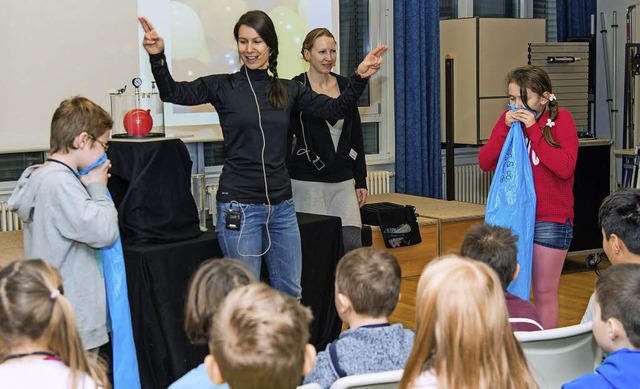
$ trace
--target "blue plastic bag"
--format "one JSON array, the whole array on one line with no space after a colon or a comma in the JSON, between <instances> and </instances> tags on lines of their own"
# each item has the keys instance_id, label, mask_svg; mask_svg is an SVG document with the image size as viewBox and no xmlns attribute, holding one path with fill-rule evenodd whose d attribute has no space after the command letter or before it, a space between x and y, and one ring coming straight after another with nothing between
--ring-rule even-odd
<instances>
[{"instance_id":1,"label":"blue plastic bag","mask_svg":"<svg viewBox=\"0 0 640 389\"><path fill-rule=\"evenodd\" d=\"M114 389L137 389L141 387L135 346L133 336L123 252L119 235L117 239L111 246L100 249L104 270L104 274L109 314L111 321ZM79 175L85 175L94 168L107 161L107 156L105 155L85 170L79 171Z\"/></svg>"},{"instance_id":2,"label":"blue plastic bag","mask_svg":"<svg viewBox=\"0 0 640 389\"><path fill-rule=\"evenodd\" d=\"M485 222L489 224L496 225L511 229L513 234L518 236L517 246L518 250L517 260L520 265L520 271L517 279L510 284L508 288L509 292L525 300L530 300L530 290L536 206L536 196L531 165L524 135L520 122L514 122L511 127L502 149L490 188L486 207ZM509 109L515 109L511 104Z\"/></svg>"}]
</instances>

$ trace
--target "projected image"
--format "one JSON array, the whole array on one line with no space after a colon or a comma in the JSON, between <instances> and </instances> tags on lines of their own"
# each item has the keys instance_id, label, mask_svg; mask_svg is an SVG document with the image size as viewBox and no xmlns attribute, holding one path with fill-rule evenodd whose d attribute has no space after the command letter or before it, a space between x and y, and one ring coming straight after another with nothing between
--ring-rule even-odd
<instances>
[{"instance_id":1,"label":"projected image","mask_svg":"<svg viewBox=\"0 0 640 389\"><path fill-rule=\"evenodd\" d=\"M166 52L174 79L178 81L190 81L205 75L237 72L241 66L233 33L234 26L241 15L250 10L259 9L267 13L273 20L279 39L278 75L282 78L291 78L306 70L306 64L302 59L300 52L303 39L309 30L317 26L332 27L331 12L331 0L319 1L297 0L184 0L158 1L154 0L139 0L139 11L141 15L148 15L166 42ZM214 108L209 104L190 107L166 104L165 109L166 125L183 125L219 123ZM144 58L146 53L141 54L141 71L148 72L148 59ZM164 8L158 6L160 2Z\"/></svg>"}]
</instances>

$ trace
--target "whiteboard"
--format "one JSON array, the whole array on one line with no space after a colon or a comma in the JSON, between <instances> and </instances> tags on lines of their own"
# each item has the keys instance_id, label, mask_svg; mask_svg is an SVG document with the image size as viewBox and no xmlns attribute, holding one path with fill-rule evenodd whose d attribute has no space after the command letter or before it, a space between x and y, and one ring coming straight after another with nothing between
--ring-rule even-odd
<instances>
[{"instance_id":1,"label":"whiteboard","mask_svg":"<svg viewBox=\"0 0 640 389\"><path fill-rule=\"evenodd\" d=\"M0 69L2 92L0 96L0 153L48 150L50 123L53 113L61 101L73 95L83 95L110 111L110 104L107 90L130 82L139 72L138 55L141 48L138 36L137 6L134 0L57 0L53 1L33 0L4 0L0 14Z\"/></svg>"},{"instance_id":2,"label":"whiteboard","mask_svg":"<svg viewBox=\"0 0 640 389\"><path fill-rule=\"evenodd\" d=\"M139 12L149 17L168 42L167 55L171 54L170 32L167 10L170 0L4 0L0 14L0 68L2 92L0 96L0 153L49 150L50 119L61 101L75 95L82 95L94 101L110 113L110 100L107 91L131 84L132 78L140 76L147 82L152 79L147 54L141 46L141 32L137 18ZM307 6L309 29L320 26L333 27L334 35L339 36L337 28L337 0L284 0L262 1L210 0L218 6L243 3L248 9L255 8L268 10L280 5L291 8ZM216 121L208 121L209 125L188 120L177 123L184 127L166 128L167 135L190 136L192 141L219 139L221 135ZM233 40L231 28L221 32ZM298 42L295 48L286 49L299 56ZM165 117L170 111L165 108Z\"/></svg>"}]
</instances>

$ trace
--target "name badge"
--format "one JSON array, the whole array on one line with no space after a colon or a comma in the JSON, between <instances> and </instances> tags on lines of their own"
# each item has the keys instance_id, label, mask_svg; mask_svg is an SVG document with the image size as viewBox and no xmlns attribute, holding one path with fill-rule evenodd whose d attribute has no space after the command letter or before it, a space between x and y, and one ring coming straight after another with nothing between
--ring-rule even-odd
<instances>
[{"instance_id":1,"label":"name badge","mask_svg":"<svg viewBox=\"0 0 640 389\"><path fill-rule=\"evenodd\" d=\"M349 153L349 155L354 161L357 157L358 153L352 148Z\"/></svg>"}]
</instances>

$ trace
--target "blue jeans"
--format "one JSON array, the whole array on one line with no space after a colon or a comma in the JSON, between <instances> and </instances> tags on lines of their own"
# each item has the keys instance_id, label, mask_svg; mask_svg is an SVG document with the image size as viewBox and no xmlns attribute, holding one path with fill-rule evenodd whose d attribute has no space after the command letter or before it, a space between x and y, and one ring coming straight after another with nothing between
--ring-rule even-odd
<instances>
[{"instance_id":1,"label":"blue jeans","mask_svg":"<svg viewBox=\"0 0 640 389\"><path fill-rule=\"evenodd\" d=\"M301 241L293 200L289 199L278 204L269 206L261 204L250 204L234 202L228 203L217 202L217 216L216 231L223 254L227 257L240 259L246 263L258 280L260 276L262 260L264 258L272 287L300 300L301 296L301 276L302 264ZM226 224L226 218L230 209L241 215L241 219L239 229L227 229ZM268 224L266 223L269 212L271 208Z\"/></svg>"},{"instance_id":2,"label":"blue jeans","mask_svg":"<svg viewBox=\"0 0 640 389\"><path fill-rule=\"evenodd\" d=\"M567 250L570 246L573 236L573 228L568 219L564 224L553 222L541 222L537 221L535 222L534 243L550 248L562 250Z\"/></svg>"}]
</instances>

